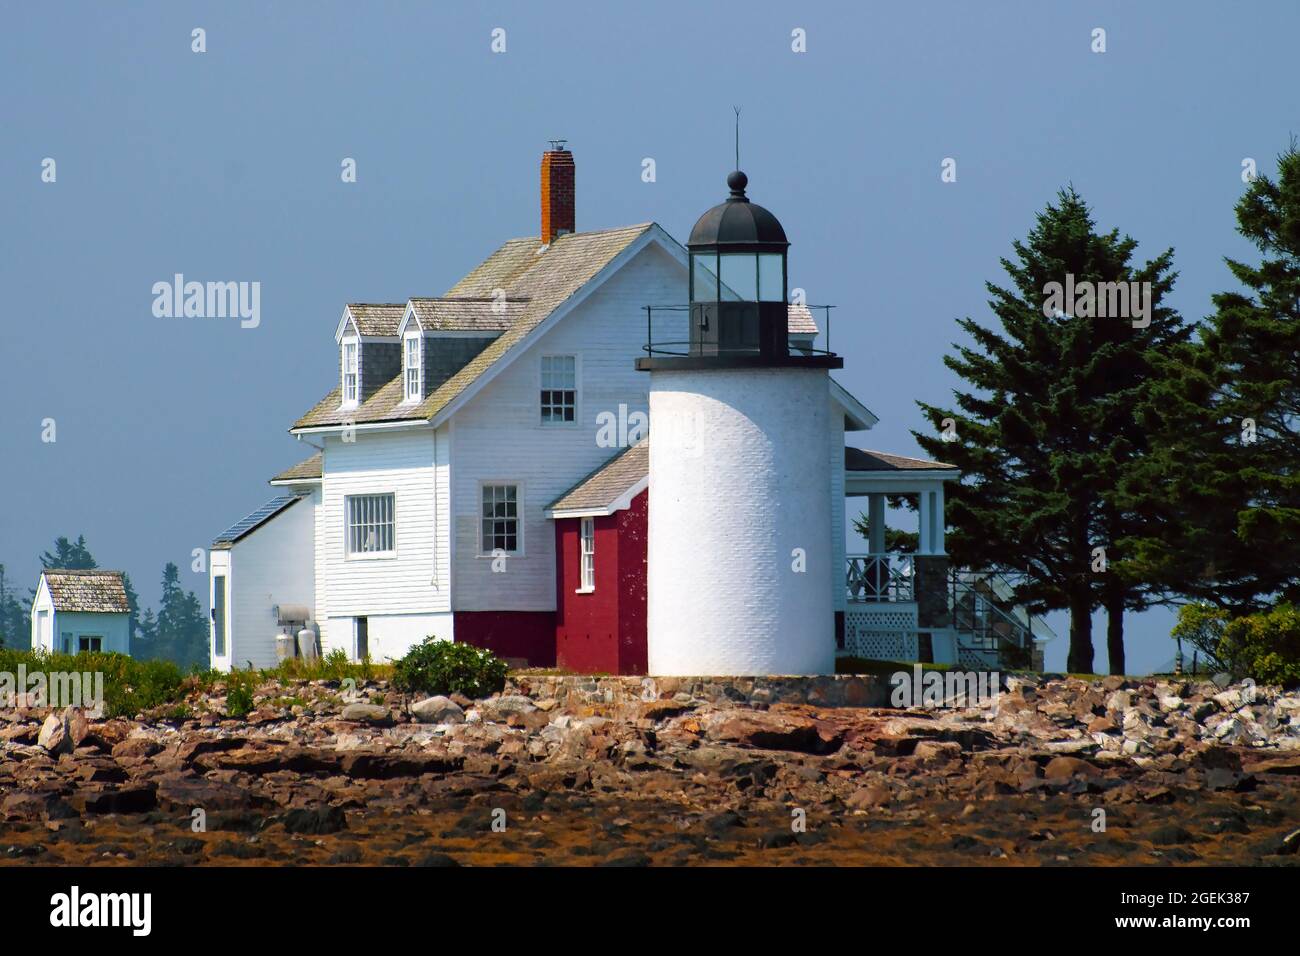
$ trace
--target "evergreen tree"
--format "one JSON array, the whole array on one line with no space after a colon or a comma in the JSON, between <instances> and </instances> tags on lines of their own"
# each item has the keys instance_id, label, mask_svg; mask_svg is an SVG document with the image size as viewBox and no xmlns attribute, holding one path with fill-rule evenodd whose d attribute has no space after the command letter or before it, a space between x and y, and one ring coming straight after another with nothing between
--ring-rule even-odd
<instances>
[{"instance_id":1,"label":"evergreen tree","mask_svg":"<svg viewBox=\"0 0 1300 956\"><path fill-rule=\"evenodd\" d=\"M90 570L98 566L88 549L83 535L79 535L75 543L63 536L56 538L54 552L44 552L40 558L43 569L78 570Z\"/></svg>"},{"instance_id":2,"label":"evergreen tree","mask_svg":"<svg viewBox=\"0 0 1300 956\"><path fill-rule=\"evenodd\" d=\"M1164 352L1188 336L1178 316L1160 303L1173 283L1172 249L1136 270L1130 263L1137 242L1115 230L1098 235L1086 204L1072 188L1059 192L1056 204L1048 204L1025 241L1012 244L1017 260L1001 259L1010 286L986 285L1002 330L991 330L966 317L957 324L974 340L943 361L973 388L954 392L957 410L918 403L938 435L913 433L927 453L961 468L964 481L948 488L949 550L958 566L1001 571L1016 581L1017 599L1037 612L1065 607L1070 612L1070 671L1093 672L1092 610L1104 604L1113 610L1111 665L1123 668L1122 619L1124 608L1142 606L1152 591L1116 552L1146 521L1136 483L1122 483L1125 474L1139 465L1151 442L1133 420L1134 406L1143 400ZM1150 282L1148 325L1134 328L1138 304L1130 299L1127 315L1117 315L1113 298L1101 317L1101 283ZM1067 286L1067 276L1078 289L1091 282L1096 297L1052 306L1052 284ZM955 441L944 441L946 419L955 422Z\"/></svg>"},{"instance_id":3,"label":"evergreen tree","mask_svg":"<svg viewBox=\"0 0 1300 956\"><path fill-rule=\"evenodd\" d=\"M206 664L208 657L208 624L197 596L192 592L185 593L179 583L179 571L174 563L168 562L163 573L161 602L154 626L156 637L157 656L165 657L184 667L196 664Z\"/></svg>"},{"instance_id":4,"label":"evergreen tree","mask_svg":"<svg viewBox=\"0 0 1300 956\"><path fill-rule=\"evenodd\" d=\"M30 647L30 620L28 612L29 605L20 600L8 582L4 565L0 563L0 645L9 649Z\"/></svg>"},{"instance_id":5,"label":"evergreen tree","mask_svg":"<svg viewBox=\"0 0 1300 956\"><path fill-rule=\"evenodd\" d=\"M1251 182L1236 207L1238 229L1262 254L1257 266L1227 258L1227 267L1245 290L1214 295L1215 310L1204 325L1199 341L1174 349L1167 362L1180 374L1163 377L1163 385L1141 412L1150 430L1161 436L1163 451L1152 459L1144 481L1165 489L1159 532L1138 541L1143 573L1170 591L1213 604L1233 615L1260 609L1262 599L1300 600L1300 153L1294 141L1278 159L1277 181L1261 176Z\"/></svg>"}]
</instances>

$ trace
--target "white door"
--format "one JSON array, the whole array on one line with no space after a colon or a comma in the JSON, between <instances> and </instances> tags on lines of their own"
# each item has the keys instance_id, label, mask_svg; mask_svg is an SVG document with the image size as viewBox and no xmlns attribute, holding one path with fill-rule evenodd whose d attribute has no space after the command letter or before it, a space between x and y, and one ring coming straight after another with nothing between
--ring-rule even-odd
<instances>
[{"instance_id":1,"label":"white door","mask_svg":"<svg viewBox=\"0 0 1300 956\"><path fill-rule=\"evenodd\" d=\"M39 610L38 614L37 637L38 647L52 650L52 639L51 616L49 610Z\"/></svg>"}]
</instances>

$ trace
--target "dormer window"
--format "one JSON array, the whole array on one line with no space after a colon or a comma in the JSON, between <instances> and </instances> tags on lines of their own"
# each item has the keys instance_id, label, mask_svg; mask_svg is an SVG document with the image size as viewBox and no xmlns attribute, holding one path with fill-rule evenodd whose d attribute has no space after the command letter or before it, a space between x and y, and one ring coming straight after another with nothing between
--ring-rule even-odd
<instances>
[{"instance_id":1,"label":"dormer window","mask_svg":"<svg viewBox=\"0 0 1300 956\"><path fill-rule=\"evenodd\" d=\"M342 398L344 406L354 406L358 403L359 389L359 342L354 339L342 341Z\"/></svg>"},{"instance_id":2,"label":"dormer window","mask_svg":"<svg viewBox=\"0 0 1300 956\"><path fill-rule=\"evenodd\" d=\"M408 402L419 401L422 397L423 382L422 339L419 333L407 335L404 340L404 400Z\"/></svg>"}]
</instances>

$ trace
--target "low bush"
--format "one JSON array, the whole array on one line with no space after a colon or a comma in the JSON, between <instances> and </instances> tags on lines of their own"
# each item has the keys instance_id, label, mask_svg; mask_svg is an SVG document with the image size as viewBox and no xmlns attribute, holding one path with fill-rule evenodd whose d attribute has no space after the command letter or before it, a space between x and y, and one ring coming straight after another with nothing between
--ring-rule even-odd
<instances>
[{"instance_id":1,"label":"low bush","mask_svg":"<svg viewBox=\"0 0 1300 956\"><path fill-rule=\"evenodd\" d=\"M118 653L98 652L84 652L76 654L48 653L26 650L0 649L0 671L17 675L21 664L29 675L38 672L48 675L58 673L103 673L105 713L109 716L132 717L139 712L183 699L187 691L185 676L176 664L165 660L139 660ZM27 688L15 687L16 692L25 692Z\"/></svg>"},{"instance_id":2,"label":"low bush","mask_svg":"<svg viewBox=\"0 0 1300 956\"><path fill-rule=\"evenodd\" d=\"M1265 611L1233 618L1221 609L1205 604L1190 604L1180 608L1178 621L1171 633L1195 647L1212 670L1227 672L1234 679L1251 678L1259 684L1279 685L1287 689L1300 686L1300 607L1283 602Z\"/></svg>"},{"instance_id":3,"label":"low bush","mask_svg":"<svg viewBox=\"0 0 1300 956\"><path fill-rule=\"evenodd\" d=\"M1284 602L1266 612L1237 618L1228 623L1219 644L1219 656L1231 662L1233 677L1251 677L1259 684L1279 685L1288 689L1300 686L1300 608Z\"/></svg>"},{"instance_id":4,"label":"low bush","mask_svg":"<svg viewBox=\"0 0 1300 956\"><path fill-rule=\"evenodd\" d=\"M489 651L468 644L439 639L429 636L393 665L393 683L395 688L403 693L432 695L458 692L470 698L482 698L503 689L508 665Z\"/></svg>"}]
</instances>

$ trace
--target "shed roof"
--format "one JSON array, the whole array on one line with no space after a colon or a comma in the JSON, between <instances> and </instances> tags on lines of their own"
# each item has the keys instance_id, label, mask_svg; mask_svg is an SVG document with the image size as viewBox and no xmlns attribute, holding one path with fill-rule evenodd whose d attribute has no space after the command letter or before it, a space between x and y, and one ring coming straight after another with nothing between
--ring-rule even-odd
<instances>
[{"instance_id":1,"label":"shed roof","mask_svg":"<svg viewBox=\"0 0 1300 956\"><path fill-rule=\"evenodd\" d=\"M56 611L103 613L130 613L130 608L126 592L123 572L99 569L85 570L48 569L43 572Z\"/></svg>"},{"instance_id":2,"label":"shed roof","mask_svg":"<svg viewBox=\"0 0 1300 956\"><path fill-rule=\"evenodd\" d=\"M215 539L212 546L215 549L227 549L303 498L303 495L289 494L275 497L233 525Z\"/></svg>"}]
</instances>

